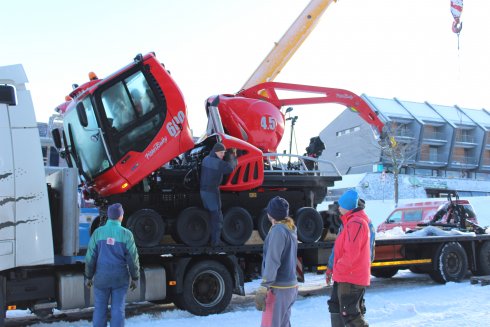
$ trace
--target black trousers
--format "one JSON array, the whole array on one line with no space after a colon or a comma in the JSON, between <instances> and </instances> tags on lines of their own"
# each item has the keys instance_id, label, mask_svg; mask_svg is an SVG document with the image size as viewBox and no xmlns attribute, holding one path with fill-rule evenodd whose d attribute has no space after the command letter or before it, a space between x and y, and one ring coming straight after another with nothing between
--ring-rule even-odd
<instances>
[{"instance_id":1,"label":"black trousers","mask_svg":"<svg viewBox=\"0 0 490 327\"><path fill-rule=\"evenodd\" d=\"M340 319L335 327L340 327L344 326L353 327L364 327L369 325L364 318L364 314L366 311L364 301L365 288L366 287L348 283L340 283L334 282L334 283L330 299L328 301L329 312L334 316L338 317L340 314Z\"/></svg>"}]
</instances>

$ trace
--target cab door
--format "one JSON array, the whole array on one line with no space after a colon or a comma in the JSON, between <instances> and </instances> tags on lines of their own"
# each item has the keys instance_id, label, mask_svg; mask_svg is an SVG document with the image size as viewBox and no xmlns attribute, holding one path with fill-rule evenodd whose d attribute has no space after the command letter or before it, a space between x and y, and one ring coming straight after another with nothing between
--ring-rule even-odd
<instances>
[{"instance_id":1,"label":"cab door","mask_svg":"<svg viewBox=\"0 0 490 327\"><path fill-rule=\"evenodd\" d=\"M390 215L383 223L378 226L378 232L382 232L390 230L401 225L403 213L401 210L394 210Z\"/></svg>"},{"instance_id":2,"label":"cab door","mask_svg":"<svg viewBox=\"0 0 490 327\"><path fill-rule=\"evenodd\" d=\"M422 208L418 208L420 209L409 209L404 211L403 214L401 226L404 231L410 230L414 230L419 229L419 228L418 224L422 222L422 216L423 211Z\"/></svg>"}]
</instances>

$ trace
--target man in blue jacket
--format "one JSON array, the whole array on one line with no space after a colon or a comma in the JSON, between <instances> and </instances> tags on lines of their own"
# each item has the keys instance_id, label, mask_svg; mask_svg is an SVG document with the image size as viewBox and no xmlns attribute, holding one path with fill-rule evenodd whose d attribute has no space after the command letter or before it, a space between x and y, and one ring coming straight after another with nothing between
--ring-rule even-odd
<instances>
[{"instance_id":1,"label":"man in blue jacket","mask_svg":"<svg viewBox=\"0 0 490 327\"><path fill-rule=\"evenodd\" d=\"M213 147L209 155L203 159L201 170L200 187L200 194L204 207L209 211L211 218L210 224L211 226L211 246L217 246L221 244L220 238L223 221L223 217L221 209L221 202L219 186L221 185L224 174L230 174L236 166L236 154L234 150L227 153L227 158L224 160L226 149L224 145L218 142Z\"/></svg>"},{"instance_id":2,"label":"man in blue jacket","mask_svg":"<svg viewBox=\"0 0 490 327\"><path fill-rule=\"evenodd\" d=\"M105 225L96 229L90 239L85 260L85 267L86 287L94 286L94 302L93 327L107 326L107 310L110 298L111 304L111 315L110 326L115 327L124 326L126 294L129 286L132 291L137 288L137 282L139 278L139 259L133 235L129 230L121 226L124 212L121 204L117 203L108 207L107 214L109 219ZM131 283L128 282L131 276Z\"/></svg>"},{"instance_id":3,"label":"man in blue jacket","mask_svg":"<svg viewBox=\"0 0 490 327\"><path fill-rule=\"evenodd\" d=\"M292 305L295 302L298 291L296 271L297 251L297 231L293 220L288 216L289 210L289 203L283 198L276 196L268 204L267 211L268 217L272 225L264 242L263 249L262 276L262 283L255 295L256 309L263 311L262 318L261 327L290 327L290 317Z\"/></svg>"}]
</instances>

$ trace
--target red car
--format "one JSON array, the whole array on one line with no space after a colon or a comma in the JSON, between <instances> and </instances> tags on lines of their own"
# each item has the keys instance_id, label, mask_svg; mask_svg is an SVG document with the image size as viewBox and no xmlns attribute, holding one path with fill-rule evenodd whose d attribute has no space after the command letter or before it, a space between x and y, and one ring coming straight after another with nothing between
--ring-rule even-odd
<instances>
[{"instance_id":1,"label":"red car","mask_svg":"<svg viewBox=\"0 0 490 327\"><path fill-rule=\"evenodd\" d=\"M418 224L430 222L436 213L441 210L442 219L438 220L445 222L451 213L450 201L438 200L440 201L429 201L404 204L392 211L386 220L377 227L377 232L383 232L398 227L402 227L403 231L419 229L421 228ZM473 208L468 200L457 200L452 203L462 205L464 218L465 218L477 224L476 216Z\"/></svg>"}]
</instances>

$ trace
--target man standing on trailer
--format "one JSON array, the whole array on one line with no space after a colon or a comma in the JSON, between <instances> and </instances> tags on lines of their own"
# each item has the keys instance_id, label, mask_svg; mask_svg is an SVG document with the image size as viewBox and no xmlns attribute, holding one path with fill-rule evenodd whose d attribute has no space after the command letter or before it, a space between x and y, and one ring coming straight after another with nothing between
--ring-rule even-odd
<instances>
[{"instance_id":1,"label":"man standing on trailer","mask_svg":"<svg viewBox=\"0 0 490 327\"><path fill-rule=\"evenodd\" d=\"M211 218L210 224L211 226L211 246L217 246L221 244L221 240L220 240L223 221L223 217L221 209L221 200L219 187L222 183L223 175L231 173L237 165L235 148L227 152L225 146L221 143L217 142L213 147L209 155L204 158L202 162L200 182L200 194L204 207L209 211ZM223 161L224 156L226 151L226 157Z\"/></svg>"},{"instance_id":2,"label":"man standing on trailer","mask_svg":"<svg viewBox=\"0 0 490 327\"><path fill-rule=\"evenodd\" d=\"M364 211L362 207L358 207L359 195L355 190L348 190L341 197L338 202L342 223L342 228L338 235L333 249L334 253L333 258L333 276L327 270L327 285L329 282L329 277L333 278L334 283L330 299L328 301L332 327L357 326L369 326L363 315L363 300L366 287L370 285L371 243L371 237L370 220Z\"/></svg>"},{"instance_id":3,"label":"man standing on trailer","mask_svg":"<svg viewBox=\"0 0 490 327\"><path fill-rule=\"evenodd\" d=\"M129 287L133 292L136 288L139 277L139 259L133 235L129 230L121 226L124 213L121 203L116 203L109 206L107 212L108 220L106 224L96 229L90 239L85 260L85 267L86 287L94 287L94 302L93 327L107 326L107 310L110 298L111 306L111 312L110 327L117 327L124 326L126 294ZM131 276L131 284L129 281Z\"/></svg>"},{"instance_id":4,"label":"man standing on trailer","mask_svg":"<svg viewBox=\"0 0 490 327\"><path fill-rule=\"evenodd\" d=\"M256 309L263 311L261 327L289 327L291 310L297 296L298 290L297 284L296 267L298 241L297 240L296 227L293 220L288 216L289 212L289 203L283 198L276 196L269 203L267 207L267 213L272 226L264 242L263 251L262 274L262 283L255 295Z\"/></svg>"}]
</instances>

